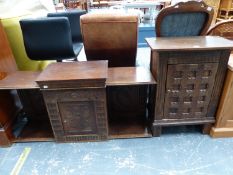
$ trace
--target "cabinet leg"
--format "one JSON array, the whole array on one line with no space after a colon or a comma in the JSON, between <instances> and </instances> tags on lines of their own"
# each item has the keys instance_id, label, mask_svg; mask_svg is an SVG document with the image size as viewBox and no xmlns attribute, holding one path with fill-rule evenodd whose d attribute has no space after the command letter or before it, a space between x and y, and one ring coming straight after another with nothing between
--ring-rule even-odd
<instances>
[{"instance_id":1,"label":"cabinet leg","mask_svg":"<svg viewBox=\"0 0 233 175\"><path fill-rule=\"evenodd\" d=\"M159 137L161 134L162 129L161 126L153 126L152 131L153 137Z\"/></svg>"},{"instance_id":2,"label":"cabinet leg","mask_svg":"<svg viewBox=\"0 0 233 175\"><path fill-rule=\"evenodd\" d=\"M202 129L202 133L205 134L209 134L211 129L213 125L211 124L204 124Z\"/></svg>"}]
</instances>

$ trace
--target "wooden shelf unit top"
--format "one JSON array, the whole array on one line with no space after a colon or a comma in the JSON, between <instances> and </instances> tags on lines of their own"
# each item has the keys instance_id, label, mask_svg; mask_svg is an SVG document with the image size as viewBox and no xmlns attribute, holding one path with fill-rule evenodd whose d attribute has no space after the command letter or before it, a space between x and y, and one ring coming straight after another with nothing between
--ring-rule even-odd
<instances>
[{"instance_id":1,"label":"wooden shelf unit top","mask_svg":"<svg viewBox=\"0 0 233 175\"><path fill-rule=\"evenodd\" d=\"M47 72L43 72L23 71L18 71L10 73L5 74L5 73L2 74L2 78L0 81L0 89L40 89L36 82L43 79L43 81L48 81L54 77L55 80L58 81L66 80L67 77L69 80L76 76L80 81L83 77L90 78L94 75L94 69L90 70L92 66L95 66L95 64L88 64L88 68L80 68L77 72L82 71L82 75L81 73L77 76L71 72L70 77L64 72L64 75L59 78L59 75L55 73L55 70L52 65L52 71ZM106 76L104 70L98 73L98 70L95 76L104 79L104 77L108 77L106 83L107 86L111 86L132 85L138 85L157 84L149 70L142 67L117 67L115 68L108 68ZM58 67L63 66L70 66L70 64L62 63L57 63ZM58 72L62 75L61 71ZM56 76L52 76L55 74ZM65 69L68 70L70 69Z\"/></svg>"},{"instance_id":2,"label":"wooden shelf unit top","mask_svg":"<svg viewBox=\"0 0 233 175\"><path fill-rule=\"evenodd\" d=\"M10 89L37 89L39 88L35 80L38 76L40 73L41 72L25 71L18 71L14 72L6 73L6 74L0 81L0 89L5 89L3 90Z\"/></svg>"},{"instance_id":3,"label":"wooden shelf unit top","mask_svg":"<svg viewBox=\"0 0 233 175\"><path fill-rule=\"evenodd\" d=\"M128 85L141 85L152 84L156 84L156 83L152 75L149 70L142 67L118 67L114 68L109 68L108 71L108 76L107 83L106 81L107 86L111 86Z\"/></svg>"},{"instance_id":4,"label":"wooden shelf unit top","mask_svg":"<svg viewBox=\"0 0 233 175\"><path fill-rule=\"evenodd\" d=\"M217 36L197 36L193 37L164 37L150 38L146 38L147 43L148 43L152 50L159 51L183 51L208 50L212 50L233 49L233 41L228 40L224 38Z\"/></svg>"}]
</instances>

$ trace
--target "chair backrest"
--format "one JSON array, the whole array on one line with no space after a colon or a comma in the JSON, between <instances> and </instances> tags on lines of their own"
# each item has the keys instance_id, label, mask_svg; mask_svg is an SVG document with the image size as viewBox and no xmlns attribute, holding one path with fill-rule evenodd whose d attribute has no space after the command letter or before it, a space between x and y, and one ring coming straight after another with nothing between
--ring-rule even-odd
<instances>
[{"instance_id":1,"label":"chair backrest","mask_svg":"<svg viewBox=\"0 0 233 175\"><path fill-rule=\"evenodd\" d=\"M86 11L84 10L73 10L69 11L53 13L48 13L47 16L50 17L67 17L69 19L71 30L72 38L73 42L82 42L82 38L80 26L80 16L86 14Z\"/></svg>"},{"instance_id":2,"label":"chair backrest","mask_svg":"<svg viewBox=\"0 0 233 175\"><path fill-rule=\"evenodd\" d=\"M185 36L193 36L204 35L207 31L212 21L214 12L213 8L210 7L206 5L203 1L199 2L195 1L189 1L185 2L181 2L169 7L162 9L159 13L156 19L156 36L159 37Z\"/></svg>"},{"instance_id":3,"label":"chair backrest","mask_svg":"<svg viewBox=\"0 0 233 175\"><path fill-rule=\"evenodd\" d=\"M233 40L233 19L229 19L231 20L220 21L222 22L217 23L212 27L211 27L207 33L207 35L220 36L228 39Z\"/></svg>"},{"instance_id":4,"label":"chair backrest","mask_svg":"<svg viewBox=\"0 0 233 175\"><path fill-rule=\"evenodd\" d=\"M30 19L26 19L20 20L20 24L22 31L26 52L29 58L33 60L55 60L59 61L61 60L75 57L73 49L69 20L65 17L60 17L58 18L46 18Z\"/></svg>"},{"instance_id":5,"label":"chair backrest","mask_svg":"<svg viewBox=\"0 0 233 175\"><path fill-rule=\"evenodd\" d=\"M84 47L87 59L88 60L109 60L109 67L116 67L123 66L121 67L131 66L135 66L136 55L137 49L138 21L138 17L133 15L119 14L88 14L81 16L81 28L83 39Z\"/></svg>"}]
</instances>

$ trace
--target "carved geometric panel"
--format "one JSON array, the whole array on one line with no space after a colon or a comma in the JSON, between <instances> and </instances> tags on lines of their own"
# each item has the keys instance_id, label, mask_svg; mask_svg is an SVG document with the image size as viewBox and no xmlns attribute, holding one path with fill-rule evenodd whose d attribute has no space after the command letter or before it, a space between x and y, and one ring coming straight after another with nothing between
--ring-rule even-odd
<instances>
[{"instance_id":1,"label":"carved geometric panel","mask_svg":"<svg viewBox=\"0 0 233 175\"><path fill-rule=\"evenodd\" d=\"M218 63L205 63L201 64L186 64L168 65L168 68L166 84L166 90L164 110L164 119L169 119L200 118L206 117L208 107L212 93L213 87L218 66Z\"/></svg>"},{"instance_id":2,"label":"carved geometric panel","mask_svg":"<svg viewBox=\"0 0 233 175\"><path fill-rule=\"evenodd\" d=\"M104 88L94 88L92 89L79 89L75 90L71 89L57 90L43 90L43 94L46 104L54 134L56 141L62 142L79 141L105 140L107 139L108 133L107 119L106 98L106 92Z\"/></svg>"},{"instance_id":3,"label":"carved geometric panel","mask_svg":"<svg viewBox=\"0 0 233 175\"><path fill-rule=\"evenodd\" d=\"M59 110L61 115L64 131L66 134L73 135L90 134L94 134L97 132L96 123L96 117L94 107L94 103L91 101L69 101L67 102L58 102Z\"/></svg>"}]
</instances>

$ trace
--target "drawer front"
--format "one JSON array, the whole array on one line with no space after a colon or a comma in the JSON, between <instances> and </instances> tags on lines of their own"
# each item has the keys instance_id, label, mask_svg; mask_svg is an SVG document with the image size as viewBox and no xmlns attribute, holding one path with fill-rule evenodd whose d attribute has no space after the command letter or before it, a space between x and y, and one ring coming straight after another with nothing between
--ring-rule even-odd
<instances>
[{"instance_id":1,"label":"drawer front","mask_svg":"<svg viewBox=\"0 0 233 175\"><path fill-rule=\"evenodd\" d=\"M207 112L209 105L214 85L216 73L218 68L218 63L203 63L201 64L184 64L168 65L167 70L167 75L165 92L164 115L164 119L181 119L190 118L194 119L203 118L207 116Z\"/></svg>"},{"instance_id":2,"label":"drawer front","mask_svg":"<svg viewBox=\"0 0 233 175\"><path fill-rule=\"evenodd\" d=\"M105 89L99 88L101 89L91 89L69 90L49 90L43 91L43 93L51 122L56 140L59 141L79 141L102 140L107 139L108 132L107 125L106 99L106 94Z\"/></svg>"}]
</instances>

